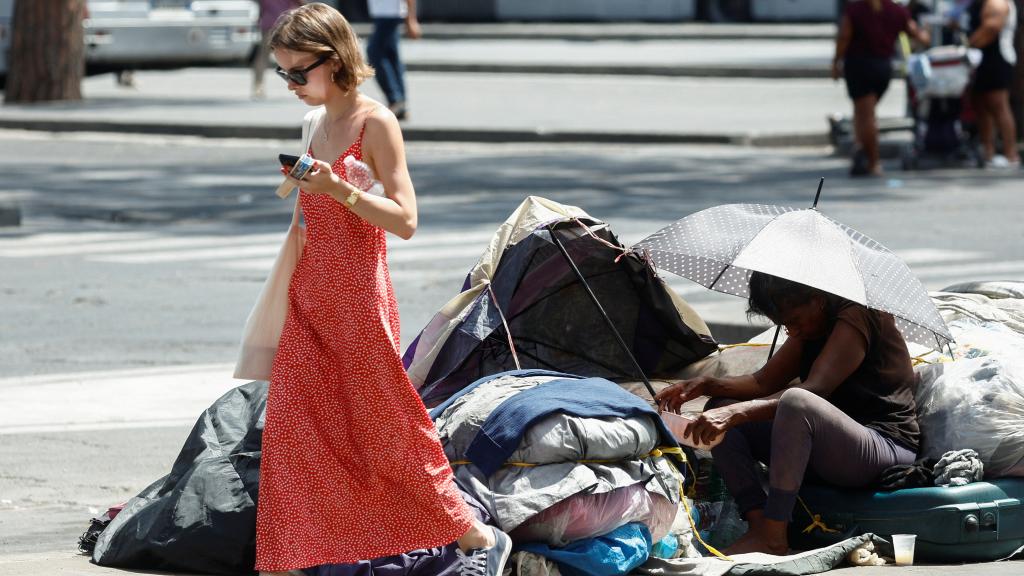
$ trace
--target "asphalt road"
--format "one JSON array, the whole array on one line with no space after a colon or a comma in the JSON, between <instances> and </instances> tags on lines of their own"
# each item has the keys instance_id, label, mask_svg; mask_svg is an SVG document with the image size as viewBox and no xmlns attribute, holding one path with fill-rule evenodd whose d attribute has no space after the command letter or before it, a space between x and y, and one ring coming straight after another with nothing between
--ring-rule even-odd
<instances>
[{"instance_id":1,"label":"asphalt road","mask_svg":"<svg viewBox=\"0 0 1024 576\"><path fill-rule=\"evenodd\" d=\"M23 227L0 229L0 474L0 555L69 555L91 516L133 495L167 471L188 430L188 419L231 384L224 375L235 354L240 330L286 227L291 205L274 197L276 154L295 147L289 142L0 132L0 204L22 206ZM579 206L610 223L627 245L689 213L718 203L743 202L809 205L819 176L826 177L821 210L873 237L906 258L929 289L964 280L1024 277L1024 231L1018 223L1024 204L1018 175L953 171L903 175L893 166L887 179L849 180L845 162L820 149L765 150L705 147L466 145L416 144L408 150L419 199L420 229L413 241L392 241L391 264L403 320L403 347L458 288L492 232L528 193ZM668 278L702 315L713 322L744 322L742 301ZM214 384L175 387L173 367L183 370L202 364ZM29 573L26 565L0 560L0 573ZM96 416L104 410L118 412L125 420L112 424ZM1009 574L1002 564L980 574ZM156 405L143 400L169 396Z\"/></svg>"}]
</instances>

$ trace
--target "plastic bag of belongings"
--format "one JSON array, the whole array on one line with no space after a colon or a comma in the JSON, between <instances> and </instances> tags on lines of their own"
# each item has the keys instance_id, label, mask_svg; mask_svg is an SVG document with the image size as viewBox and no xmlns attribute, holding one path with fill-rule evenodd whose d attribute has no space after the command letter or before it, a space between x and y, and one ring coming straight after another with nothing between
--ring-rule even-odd
<instances>
[{"instance_id":1,"label":"plastic bag of belongings","mask_svg":"<svg viewBox=\"0 0 1024 576\"><path fill-rule=\"evenodd\" d=\"M468 273L461 291L439 311L406 350L403 360L413 383L427 407L438 404L468 384L482 377L515 369L537 368L608 378L637 378L632 364L551 236L556 234L647 376L666 376L717 350L708 328L695 311L662 282L648 263L623 247L605 224L578 208L531 196L500 226L477 265Z\"/></svg>"}]
</instances>

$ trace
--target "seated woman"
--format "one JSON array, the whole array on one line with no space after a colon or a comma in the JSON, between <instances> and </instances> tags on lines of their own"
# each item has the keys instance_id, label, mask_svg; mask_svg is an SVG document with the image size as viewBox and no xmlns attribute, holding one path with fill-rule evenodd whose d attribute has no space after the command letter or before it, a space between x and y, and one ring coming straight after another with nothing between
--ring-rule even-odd
<instances>
[{"instance_id":1,"label":"seated woman","mask_svg":"<svg viewBox=\"0 0 1024 576\"><path fill-rule=\"evenodd\" d=\"M914 377L907 346L890 315L804 285L755 271L750 278L749 313L762 315L786 329L788 338L766 365L754 374L730 378L702 377L677 382L655 397L663 410L678 411L683 403L702 395L712 397L701 416L685 429L686 436L708 444L724 433L720 443L712 449L714 464L748 523L750 530L725 553L763 552L782 555L788 551L787 527L805 473L838 487L870 486L888 466L913 463L920 440L913 393ZM767 495L760 480L758 460L769 465Z\"/></svg>"}]
</instances>

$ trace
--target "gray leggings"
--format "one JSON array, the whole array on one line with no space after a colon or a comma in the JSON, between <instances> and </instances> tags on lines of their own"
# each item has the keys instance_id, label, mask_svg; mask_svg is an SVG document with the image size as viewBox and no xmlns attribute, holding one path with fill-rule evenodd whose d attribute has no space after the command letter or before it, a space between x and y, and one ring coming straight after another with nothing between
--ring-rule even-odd
<instances>
[{"instance_id":1,"label":"gray leggings","mask_svg":"<svg viewBox=\"0 0 1024 576\"><path fill-rule=\"evenodd\" d=\"M789 388L782 395L773 421L742 424L729 430L720 444L712 450L714 465L744 515L750 510L762 509L766 518L789 522L801 483L807 473L827 483L842 487L864 487L874 482L884 470L893 465L913 463L916 454L874 430L861 425L822 397L800 388ZM758 460L769 465L768 492L764 491L759 473ZM732 404L733 400L715 399L708 403L708 408Z\"/></svg>"}]
</instances>

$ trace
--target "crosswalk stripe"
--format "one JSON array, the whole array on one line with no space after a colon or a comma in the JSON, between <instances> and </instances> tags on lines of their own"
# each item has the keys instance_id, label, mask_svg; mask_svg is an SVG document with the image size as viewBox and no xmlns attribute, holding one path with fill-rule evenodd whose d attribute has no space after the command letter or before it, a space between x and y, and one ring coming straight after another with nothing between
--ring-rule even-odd
<instances>
[{"instance_id":1,"label":"crosswalk stripe","mask_svg":"<svg viewBox=\"0 0 1024 576\"><path fill-rule=\"evenodd\" d=\"M980 274L988 275L998 273L1003 274L1024 272L1024 260L1009 261L979 262L968 264L924 266L910 269L918 278L955 278Z\"/></svg>"},{"instance_id":2,"label":"crosswalk stripe","mask_svg":"<svg viewBox=\"0 0 1024 576\"><path fill-rule=\"evenodd\" d=\"M251 244L275 241L279 243L283 237L282 233L234 236L204 236L149 238L131 238L107 239L91 242L70 240L68 244L52 246L32 246L20 248L6 248L0 243L0 257L17 258L46 257L129 252L158 251L170 248L182 248L194 246Z\"/></svg>"},{"instance_id":3,"label":"crosswalk stripe","mask_svg":"<svg viewBox=\"0 0 1024 576\"><path fill-rule=\"evenodd\" d=\"M0 379L0 388L4 395L4 402L0 404L0 435L54 431L87 430L188 425L219 396L243 382L232 378L233 364L207 364L140 369L4 378Z\"/></svg>"},{"instance_id":4,"label":"crosswalk stripe","mask_svg":"<svg viewBox=\"0 0 1024 576\"><path fill-rule=\"evenodd\" d=\"M903 262L912 268L915 264L924 264L936 262L958 262L972 260L978 260L984 257L985 253L973 251L943 250L931 248L923 248L919 249L908 249L895 251L895 254L903 260Z\"/></svg>"},{"instance_id":5,"label":"crosswalk stripe","mask_svg":"<svg viewBox=\"0 0 1024 576\"><path fill-rule=\"evenodd\" d=\"M280 244L263 244L250 246L234 246L173 251L151 252L132 254L113 255L89 257L89 261L129 264L140 264L174 262L202 260L211 260L223 258L230 258L271 255L277 254L280 249Z\"/></svg>"},{"instance_id":6,"label":"crosswalk stripe","mask_svg":"<svg viewBox=\"0 0 1024 576\"><path fill-rule=\"evenodd\" d=\"M93 232L51 233L33 234L28 236L6 237L0 237L0 247L11 249L50 246L71 243L77 244L107 241L118 241L144 239L154 237L153 233L119 232Z\"/></svg>"},{"instance_id":7,"label":"crosswalk stripe","mask_svg":"<svg viewBox=\"0 0 1024 576\"><path fill-rule=\"evenodd\" d=\"M56 232L20 237L0 237L0 257L17 259L46 257L79 256L89 261L122 264L140 264L203 261L208 268L269 272L285 232L232 235L211 235L179 236L133 231L113 232L97 231L76 233ZM419 234L408 242L389 237L389 261L395 279L462 277L483 252L493 233L492 229L483 227L453 232L428 232ZM1024 275L1024 260L985 261L986 252L929 248L909 248L894 251L928 287L939 287L961 281L976 279L978 275ZM703 287L670 274L662 275L681 296L699 298L708 291ZM403 269L401 265L415 265L413 270Z\"/></svg>"}]
</instances>

